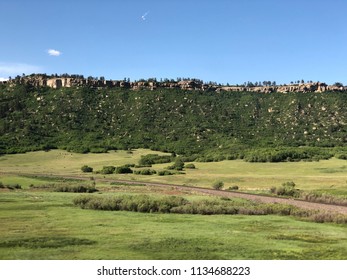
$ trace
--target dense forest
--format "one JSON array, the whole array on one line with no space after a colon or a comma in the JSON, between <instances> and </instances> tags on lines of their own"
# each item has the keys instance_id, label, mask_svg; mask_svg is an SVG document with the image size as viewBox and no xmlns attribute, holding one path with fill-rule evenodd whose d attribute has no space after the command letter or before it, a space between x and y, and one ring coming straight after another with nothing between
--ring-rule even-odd
<instances>
[{"instance_id":1,"label":"dense forest","mask_svg":"<svg viewBox=\"0 0 347 280\"><path fill-rule=\"evenodd\" d=\"M347 158L347 112L344 108L347 101L347 94L343 92L305 93L274 93L266 94L247 92L220 92L186 91L175 89L167 89L131 91L127 89L113 88L96 89L87 87L54 89L46 87L31 87L27 85L0 85L0 153L18 153L36 150L46 150L59 148L81 153L92 152L104 152L113 149L149 148L155 150L171 152L183 156L187 160L198 160L205 161L240 158L251 161L275 161L328 158L332 156Z\"/></svg>"}]
</instances>

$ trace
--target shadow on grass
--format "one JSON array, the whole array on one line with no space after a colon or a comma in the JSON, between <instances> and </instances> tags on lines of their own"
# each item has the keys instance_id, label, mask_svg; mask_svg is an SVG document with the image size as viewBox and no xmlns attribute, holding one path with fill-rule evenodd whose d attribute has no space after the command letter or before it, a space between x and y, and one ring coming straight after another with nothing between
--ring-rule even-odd
<instances>
[{"instance_id":1,"label":"shadow on grass","mask_svg":"<svg viewBox=\"0 0 347 280\"><path fill-rule=\"evenodd\" d=\"M69 246L92 245L96 244L96 241L85 239L66 237L35 237L31 238L19 239L4 241L0 242L0 248L5 248L22 247L35 249L38 248L57 248Z\"/></svg>"}]
</instances>

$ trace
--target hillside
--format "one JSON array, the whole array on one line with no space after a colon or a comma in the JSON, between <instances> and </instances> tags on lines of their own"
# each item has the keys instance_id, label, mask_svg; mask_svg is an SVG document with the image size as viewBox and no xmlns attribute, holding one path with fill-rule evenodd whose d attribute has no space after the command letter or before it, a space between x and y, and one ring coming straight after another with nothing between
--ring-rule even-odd
<instances>
[{"instance_id":1,"label":"hillside","mask_svg":"<svg viewBox=\"0 0 347 280\"><path fill-rule=\"evenodd\" d=\"M287 93L225 92L187 91L179 89L165 89L132 91L124 88L101 88L75 87L55 89L47 87L33 87L29 85L5 85L0 85L0 153L12 153L43 149L60 148L80 152L101 152L113 149L150 148L190 156L195 154L203 160L244 157L249 160L260 161L266 160L277 161L272 155L278 151L282 151L279 160L330 156L337 153L343 153L347 144L347 113L344 109L347 99L347 94L343 92L304 93L298 92Z\"/></svg>"}]
</instances>

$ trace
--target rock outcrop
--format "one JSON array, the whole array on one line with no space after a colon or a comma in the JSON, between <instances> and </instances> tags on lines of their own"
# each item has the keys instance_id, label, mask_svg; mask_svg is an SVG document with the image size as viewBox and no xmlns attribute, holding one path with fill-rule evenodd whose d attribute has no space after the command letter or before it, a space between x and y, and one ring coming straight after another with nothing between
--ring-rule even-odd
<instances>
[{"instance_id":1,"label":"rock outcrop","mask_svg":"<svg viewBox=\"0 0 347 280\"><path fill-rule=\"evenodd\" d=\"M28 84L35 87L47 86L52 88L73 87L82 87L84 86L96 88L125 88L133 90L141 90L145 89L150 90L155 90L159 88L164 88L188 90L214 91L218 92L225 91L231 92L236 91L245 92L243 91L252 92L264 93L279 92L283 93L292 92L315 92L338 91L347 91L347 87L333 85L329 85L320 82L312 83L306 83L291 85L265 86L218 86L212 83L207 84L202 82L201 80L194 79L188 80L159 82L155 81L146 81L132 82L124 80L112 80L96 79L90 78L86 79L80 76L59 76L32 75L28 76L18 77L14 79L0 82L1 84L10 83Z\"/></svg>"}]
</instances>

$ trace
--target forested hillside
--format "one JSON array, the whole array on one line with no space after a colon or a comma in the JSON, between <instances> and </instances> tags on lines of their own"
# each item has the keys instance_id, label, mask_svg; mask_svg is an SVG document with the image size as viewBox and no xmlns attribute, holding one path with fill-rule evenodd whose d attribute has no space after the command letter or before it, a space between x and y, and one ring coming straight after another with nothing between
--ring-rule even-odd
<instances>
[{"instance_id":1,"label":"forested hillside","mask_svg":"<svg viewBox=\"0 0 347 280\"><path fill-rule=\"evenodd\" d=\"M219 160L225 158L242 158L253 161L272 161L327 157L338 154L343 157L347 139L347 112L344 108L347 100L347 94L342 92L308 93L274 93L268 94L240 92L214 92L186 91L170 89L159 89L155 91L134 91L123 89L93 89L86 87L53 89L45 87L36 88L25 85L0 85L0 153L14 153L42 149L61 148L78 152L102 152L112 149L128 149L140 147L172 152L200 160Z\"/></svg>"}]
</instances>

